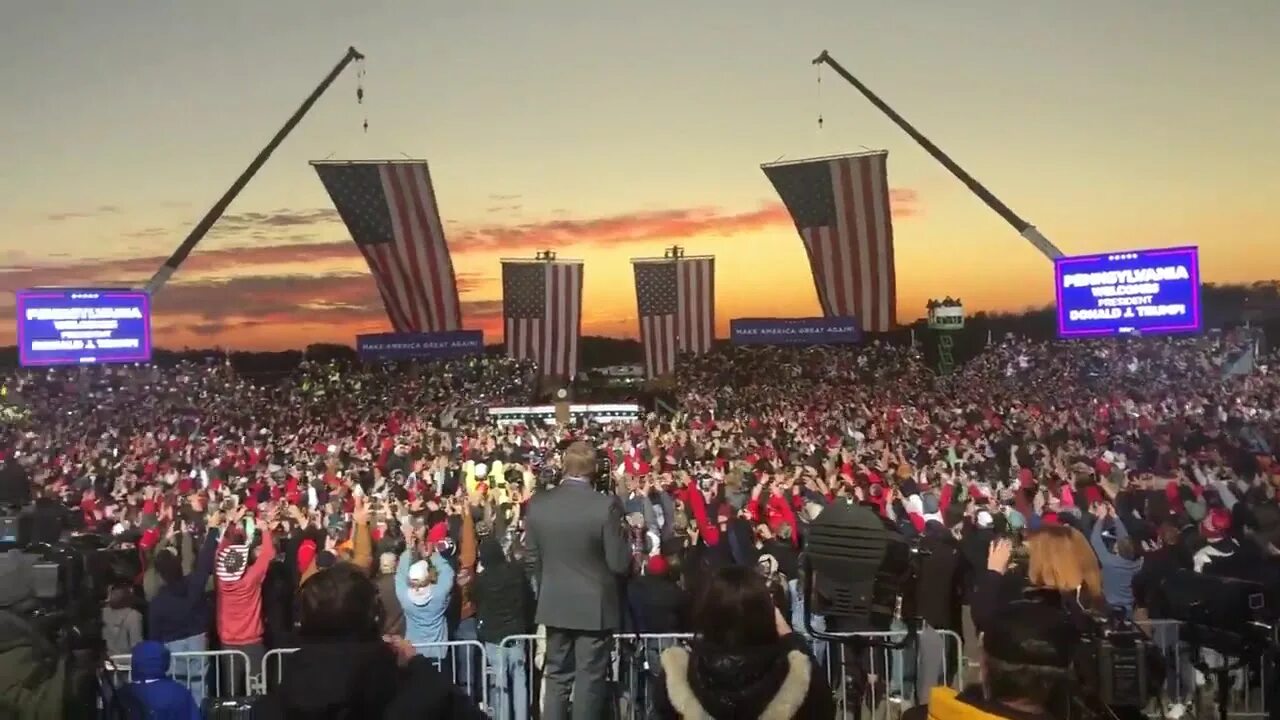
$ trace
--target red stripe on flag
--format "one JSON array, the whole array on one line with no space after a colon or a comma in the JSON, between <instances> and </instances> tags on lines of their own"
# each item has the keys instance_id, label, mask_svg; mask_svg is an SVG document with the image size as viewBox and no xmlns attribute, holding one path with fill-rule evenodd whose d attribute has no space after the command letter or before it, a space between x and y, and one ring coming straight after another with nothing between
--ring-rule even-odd
<instances>
[{"instance_id":1,"label":"red stripe on flag","mask_svg":"<svg viewBox=\"0 0 1280 720\"><path fill-rule=\"evenodd\" d=\"M389 269L396 281L397 293L405 314L411 320L413 332L422 332L426 327L424 320L424 310L419 307L420 297L413 287L413 278L416 274L408 264L408 259L401 248L401 242L404 235L404 227L408 222L403 204L398 194L396 180L396 171L392 165L384 165L378 170L383 184L383 194L387 199L387 205L390 212L394 237L384 247L390 260Z\"/></svg>"},{"instance_id":2,"label":"red stripe on flag","mask_svg":"<svg viewBox=\"0 0 1280 720\"><path fill-rule=\"evenodd\" d=\"M405 301L398 273L394 269L395 262L389 246L385 244L371 246L373 255L377 258L377 264L385 284L387 294L392 300L395 306L395 311L403 325L404 331L411 331L413 327L413 320Z\"/></svg>"},{"instance_id":3,"label":"red stripe on flag","mask_svg":"<svg viewBox=\"0 0 1280 720\"><path fill-rule=\"evenodd\" d=\"M435 328L439 330L453 330L459 327L457 314L456 285L435 202L434 192L426 166L419 164L409 166L407 172L415 201L414 206L422 233L420 249L428 270L428 297L433 307L435 318Z\"/></svg>"},{"instance_id":4,"label":"red stripe on flag","mask_svg":"<svg viewBox=\"0 0 1280 720\"><path fill-rule=\"evenodd\" d=\"M412 276L412 287L417 305L420 309L425 331L433 331L443 329L439 303L433 301L432 292L437 276L424 252L429 239L429 227L422 214L417 188L412 175L412 165L390 165L391 177L395 186L395 197L401 209L402 225L397 240L401 254L407 258Z\"/></svg>"},{"instance_id":5,"label":"red stripe on flag","mask_svg":"<svg viewBox=\"0 0 1280 720\"><path fill-rule=\"evenodd\" d=\"M400 312L398 306L389 294L385 274L375 253L366 247L357 245L366 262L374 279L376 287L393 328L397 332L403 332L407 330L407 325Z\"/></svg>"},{"instance_id":6,"label":"red stripe on flag","mask_svg":"<svg viewBox=\"0 0 1280 720\"><path fill-rule=\"evenodd\" d=\"M863 301L865 305L862 310L865 320L863 326L871 328L883 328L881 291L882 279L878 270L880 257L879 234L877 230L875 214L876 200L872 180L874 169L874 162L863 162L857 164L855 176L859 195L861 246L865 248L866 263L861 269L861 275L866 281L863 291Z\"/></svg>"}]
</instances>

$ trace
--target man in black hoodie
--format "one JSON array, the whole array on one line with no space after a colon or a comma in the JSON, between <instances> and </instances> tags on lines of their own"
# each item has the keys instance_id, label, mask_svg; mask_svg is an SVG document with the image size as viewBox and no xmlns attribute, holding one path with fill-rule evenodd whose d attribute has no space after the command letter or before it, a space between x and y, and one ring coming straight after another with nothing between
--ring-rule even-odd
<instances>
[{"instance_id":1,"label":"man in black hoodie","mask_svg":"<svg viewBox=\"0 0 1280 720\"><path fill-rule=\"evenodd\" d=\"M485 643L487 656L493 664L496 680L493 695L499 717L527 718L529 703L526 644L519 642L505 646L500 643L507 637L528 634L533 630L531 620L532 596L531 587L523 567L517 563L509 562L499 540L491 536L480 542L478 549L480 569L472 587L472 599L476 606L479 640Z\"/></svg>"},{"instance_id":2,"label":"man in black hoodie","mask_svg":"<svg viewBox=\"0 0 1280 720\"><path fill-rule=\"evenodd\" d=\"M283 658L282 682L258 703L253 716L264 720L316 718L439 718L447 720L480 720L485 717L472 701L402 638L379 636L377 591L372 581L351 563L338 563L311 576L298 592L299 650Z\"/></svg>"}]
</instances>

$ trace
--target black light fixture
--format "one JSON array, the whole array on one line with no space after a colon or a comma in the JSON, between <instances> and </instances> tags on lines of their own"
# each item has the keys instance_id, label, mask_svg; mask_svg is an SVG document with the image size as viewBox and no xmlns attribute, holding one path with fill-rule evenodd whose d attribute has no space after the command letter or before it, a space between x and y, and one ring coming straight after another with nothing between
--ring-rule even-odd
<instances>
[{"instance_id":1,"label":"black light fixture","mask_svg":"<svg viewBox=\"0 0 1280 720\"><path fill-rule=\"evenodd\" d=\"M888 631L897 611L899 602L913 575L912 552L905 538L872 509L845 501L838 501L823 510L809 526L802 562L805 572L805 626L811 626L811 616L818 613L828 620L828 629L837 629L843 632ZM807 627L811 635L822 636Z\"/></svg>"}]
</instances>

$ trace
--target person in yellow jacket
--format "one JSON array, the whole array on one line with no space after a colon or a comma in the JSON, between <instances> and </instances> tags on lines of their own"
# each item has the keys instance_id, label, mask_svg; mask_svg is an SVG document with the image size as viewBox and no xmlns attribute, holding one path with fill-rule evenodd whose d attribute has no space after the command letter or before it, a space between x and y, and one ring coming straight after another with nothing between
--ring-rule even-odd
<instances>
[{"instance_id":1,"label":"person in yellow jacket","mask_svg":"<svg viewBox=\"0 0 1280 720\"><path fill-rule=\"evenodd\" d=\"M985 720L997 718L1012 720L1054 720L1065 716L1070 700L1070 676L1071 658L1080 639L1078 631L1061 609L1037 600L1019 600L1008 605L1001 613L1001 621L984 634L982 641L982 683L959 692L941 685L932 690L928 705L911 708L902 715L903 720Z\"/></svg>"}]
</instances>

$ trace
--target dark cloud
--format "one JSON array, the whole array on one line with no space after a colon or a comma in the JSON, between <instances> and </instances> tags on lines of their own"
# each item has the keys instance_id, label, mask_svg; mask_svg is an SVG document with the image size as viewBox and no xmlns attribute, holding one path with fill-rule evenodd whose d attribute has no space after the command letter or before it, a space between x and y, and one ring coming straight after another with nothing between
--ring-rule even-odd
<instances>
[{"instance_id":1,"label":"dark cloud","mask_svg":"<svg viewBox=\"0 0 1280 720\"><path fill-rule=\"evenodd\" d=\"M121 212L121 208L114 205L102 205L92 209L56 212L45 215L45 219L52 222L60 222L70 220L85 219L107 215L113 215Z\"/></svg>"},{"instance_id":2,"label":"dark cloud","mask_svg":"<svg viewBox=\"0 0 1280 720\"><path fill-rule=\"evenodd\" d=\"M225 225L229 227L246 229L253 228L271 228L305 226L326 223L339 222L340 218L336 210L332 208L316 208L312 209L280 209L268 212L248 212L225 214L219 221L219 225Z\"/></svg>"}]
</instances>

